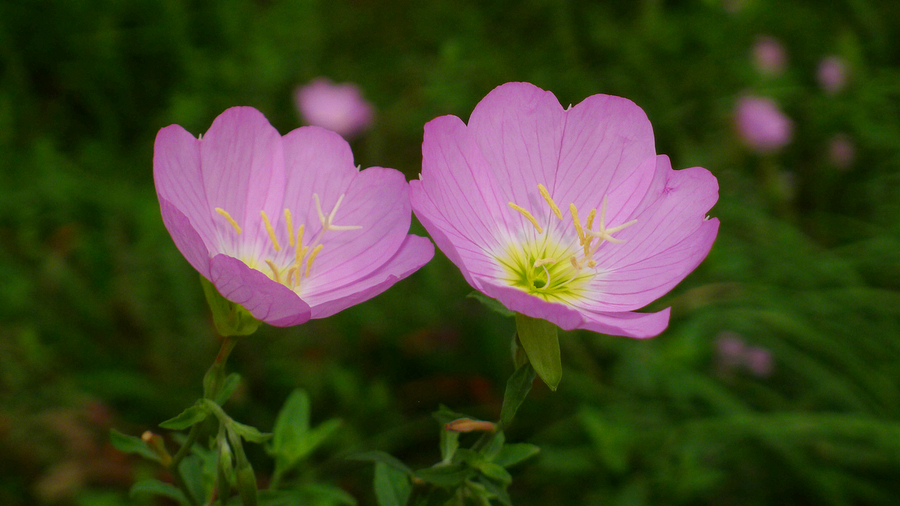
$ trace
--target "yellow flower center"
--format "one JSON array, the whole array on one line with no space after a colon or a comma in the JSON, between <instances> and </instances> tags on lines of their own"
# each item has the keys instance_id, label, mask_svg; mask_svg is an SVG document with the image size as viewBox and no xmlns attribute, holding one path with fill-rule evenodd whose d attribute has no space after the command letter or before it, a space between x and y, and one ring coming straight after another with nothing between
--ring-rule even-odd
<instances>
[{"instance_id":1,"label":"yellow flower center","mask_svg":"<svg viewBox=\"0 0 900 506\"><path fill-rule=\"evenodd\" d=\"M281 260L277 262L271 258L263 259L268 269L258 269L258 259L240 259L252 268L259 270L275 281L284 285L296 291L299 287L302 278L309 278L315 260L323 249L322 238L326 231L344 231L361 229L361 226L336 225L334 219L338 209L345 195L341 194L330 213L326 216L322 210L319 195L314 193L313 197L320 222L322 226L317 235L308 243L304 244L305 230L305 224L301 224L295 231L293 224L292 215L289 209L284 209L284 223L287 231L288 249L293 249L293 255L281 255ZM276 253L284 249L278 240L275 230L267 214L261 210L260 215L272 248ZM215 211L225 219L233 228L238 235L242 234L242 229L226 210L216 207Z\"/></svg>"},{"instance_id":2,"label":"yellow flower center","mask_svg":"<svg viewBox=\"0 0 900 506\"><path fill-rule=\"evenodd\" d=\"M614 227L606 228L606 196L603 197L598 221L597 209L592 209L583 224L574 203L570 203L569 210L575 234L561 234L567 237L556 237L550 230L556 230L549 222L542 226L541 222L526 209L512 202L508 203L509 207L519 213L533 225L537 235L526 232L523 239L509 244L497 258L506 275L505 279L510 285L549 301L560 301L583 296L587 284L597 273L597 263L593 257L603 242L620 243L625 242L611 235L633 224L638 220L632 220ZM539 183L538 189L542 197L558 220L563 221L563 214L544 185ZM597 220L597 229L592 228Z\"/></svg>"}]
</instances>

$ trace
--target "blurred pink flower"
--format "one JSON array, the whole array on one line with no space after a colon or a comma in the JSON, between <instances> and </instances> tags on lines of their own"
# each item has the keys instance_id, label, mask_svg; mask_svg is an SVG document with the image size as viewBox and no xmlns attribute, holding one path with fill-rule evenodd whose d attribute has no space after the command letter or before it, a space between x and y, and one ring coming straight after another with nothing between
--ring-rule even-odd
<instances>
[{"instance_id":1,"label":"blurred pink flower","mask_svg":"<svg viewBox=\"0 0 900 506\"><path fill-rule=\"evenodd\" d=\"M527 83L507 83L493 90L475 107L467 126L456 116L438 117L425 125L422 174L410 183L411 204L417 216L443 252L458 267L470 285L516 312L553 323L566 330L581 328L607 334L643 338L658 335L667 327L670 309L654 313L634 312L668 292L706 257L718 232L719 221L705 215L718 199L717 179L703 167L673 171L667 157L656 153L651 124L641 108L625 98L597 94L565 110L553 94Z\"/></svg>"},{"instance_id":2,"label":"blurred pink flower","mask_svg":"<svg viewBox=\"0 0 900 506\"><path fill-rule=\"evenodd\" d=\"M828 152L830 162L836 167L840 169L846 169L851 166L855 158L855 146L851 139L845 134L837 134L830 140Z\"/></svg>"},{"instance_id":3,"label":"blurred pink flower","mask_svg":"<svg viewBox=\"0 0 900 506\"><path fill-rule=\"evenodd\" d=\"M845 61L841 58L837 56L828 56L821 60L818 67L817 76L820 85L827 94L832 95L836 94L842 90L846 85L847 79L847 67Z\"/></svg>"},{"instance_id":4,"label":"blurred pink flower","mask_svg":"<svg viewBox=\"0 0 900 506\"><path fill-rule=\"evenodd\" d=\"M743 338L739 334L729 331L723 331L716 337L716 364L719 374L729 375L743 369L758 377L767 377L772 374L774 367L774 362L771 352L764 348L745 345Z\"/></svg>"},{"instance_id":5,"label":"blurred pink flower","mask_svg":"<svg viewBox=\"0 0 900 506\"><path fill-rule=\"evenodd\" d=\"M411 219L407 181L397 170L374 167L359 172L348 143L337 134L318 127L301 127L282 137L258 110L248 107L233 107L220 114L200 140L176 124L159 130L154 147L154 178L165 225L179 250L196 270L210 281L225 298L244 307L257 319L275 326L297 325L313 318L324 318L377 295L425 264L434 254L429 239L407 234Z\"/></svg>"},{"instance_id":6,"label":"blurred pink flower","mask_svg":"<svg viewBox=\"0 0 900 506\"><path fill-rule=\"evenodd\" d=\"M782 44L776 39L770 36L759 36L756 40L752 52L754 65L761 74L768 76L776 76L782 74L786 64L787 58L785 50Z\"/></svg>"},{"instance_id":7,"label":"blurred pink flower","mask_svg":"<svg viewBox=\"0 0 900 506\"><path fill-rule=\"evenodd\" d=\"M793 126L791 120L781 112L776 104L770 99L752 96L744 96L739 99L736 105L735 120L739 135L745 144L752 149L761 153L769 153L777 150L791 141Z\"/></svg>"},{"instance_id":8,"label":"blurred pink flower","mask_svg":"<svg viewBox=\"0 0 900 506\"><path fill-rule=\"evenodd\" d=\"M319 126L333 131L347 138L351 138L366 129L371 123L373 115L373 108L362 96L360 91L355 85L348 83L336 84L325 78L317 78L308 84L297 88L295 92L295 103L301 115L309 125Z\"/></svg>"}]
</instances>

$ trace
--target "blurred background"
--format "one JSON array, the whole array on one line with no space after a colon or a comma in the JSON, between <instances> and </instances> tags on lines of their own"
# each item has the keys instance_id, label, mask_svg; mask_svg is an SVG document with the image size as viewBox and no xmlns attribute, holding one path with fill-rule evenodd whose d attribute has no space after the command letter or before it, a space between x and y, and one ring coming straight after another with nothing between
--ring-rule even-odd
<instances>
[{"instance_id":1,"label":"blurred background","mask_svg":"<svg viewBox=\"0 0 900 506\"><path fill-rule=\"evenodd\" d=\"M521 79L554 92L564 106L600 92L628 97L644 109L653 123L658 152L670 155L675 168L703 165L719 177L721 199L710 214L722 220L718 239L705 263L650 310L673 306L670 328L647 342L575 331L561 335L564 375L557 393L536 384L506 439L540 445L543 453L513 469L512 503L634 505L895 504L900 494L900 42L900 4L892 0L670 0L380 1L270 0L6 0L0 11L0 505L164 505L127 494L133 479L159 475L157 468L119 453L109 445L109 428L137 435L179 412L200 395L201 376L219 348L197 277L163 228L151 175L155 132L174 122L199 135L230 105L258 107L283 134L316 118L316 112L299 113L299 86L350 82L371 109L348 131L358 165L395 167L413 179L420 170L423 123L443 114L467 117L480 99L498 84ZM302 479L339 485L364 505L374 504L371 466L342 458L355 450L385 450L418 467L438 462L438 424L429 416L440 404L487 419L497 417L505 381L513 370L508 348L515 324L478 304L456 268L439 253L434 261L378 298L324 320L288 329L263 328L236 347L229 366L245 378L228 409L236 419L268 430L288 392L301 386L311 395L314 423L338 416L344 425L305 465ZM253 445L249 453L263 483L272 463Z\"/></svg>"}]
</instances>

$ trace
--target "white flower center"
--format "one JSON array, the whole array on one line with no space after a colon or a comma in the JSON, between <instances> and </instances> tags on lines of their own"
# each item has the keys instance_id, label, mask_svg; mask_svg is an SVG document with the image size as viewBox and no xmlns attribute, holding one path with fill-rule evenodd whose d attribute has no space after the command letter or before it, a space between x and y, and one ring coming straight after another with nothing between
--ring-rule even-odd
<instances>
[{"instance_id":1,"label":"white flower center","mask_svg":"<svg viewBox=\"0 0 900 506\"><path fill-rule=\"evenodd\" d=\"M606 228L606 197L604 195L598 220L596 208L591 210L583 225L574 202L569 204L569 209L577 240L570 234L565 237L552 237L550 231L546 233L539 220L526 209L512 202L508 203L509 207L518 212L532 224L538 235L524 234L528 238L509 245L497 259L507 275L505 279L510 285L547 300L564 300L571 297L578 297L584 287L596 274L597 262L592 258L603 242L616 243L625 242L611 235L633 225L638 220L632 220L614 227ZM543 184L539 184L537 189L557 219L563 220L563 214ZM598 229L593 229L596 220Z\"/></svg>"}]
</instances>

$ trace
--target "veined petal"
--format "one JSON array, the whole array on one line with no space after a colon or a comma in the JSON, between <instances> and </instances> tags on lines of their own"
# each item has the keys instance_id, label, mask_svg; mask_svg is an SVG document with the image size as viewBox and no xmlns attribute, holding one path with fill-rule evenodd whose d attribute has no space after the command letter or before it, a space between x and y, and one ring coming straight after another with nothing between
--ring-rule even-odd
<instances>
[{"instance_id":1,"label":"veined petal","mask_svg":"<svg viewBox=\"0 0 900 506\"><path fill-rule=\"evenodd\" d=\"M670 308L654 313L614 312L595 312L576 309L565 304L548 302L515 288L496 284L487 280L482 280L483 292L487 295L500 301L504 306L513 311L552 322L564 330L584 329L604 334L637 338L649 338L660 334L668 325Z\"/></svg>"},{"instance_id":2,"label":"veined petal","mask_svg":"<svg viewBox=\"0 0 900 506\"><path fill-rule=\"evenodd\" d=\"M409 202L409 187L402 173L393 169L374 167L356 173L346 190L334 219L337 225L361 227L359 229L326 231L322 236L323 251L316 257L314 271L303 284L302 296L307 297L317 293L346 285L356 279L364 278L390 260L407 237L411 220L411 210Z\"/></svg>"},{"instance_id":3,"label":"veined petal","mask_svg":"<svg viewBox=\"0 0 900 506\"><path fill-rule=\"evenodd\" d=\"M200 154L200 141L179 125L171 125L160 130L154 143L153 173L157 194L160 201L165 200L185 217L208 249L216 247L218 241L214 222L208 204L201 171ZM166 218L165 208L162 215ZM193 266L194 261L188 258Z\"/></svg>"},{"instance_id":4,"label":"veined petal","mask_svg":"<svg viewBox=\"0 0 900 506\"><path fill-rule=\"evenodd\" d=\"M310 319L311 313L309 305L287 287L270 279L260 271L252 269L240 260L220 253L210 260L210 280L223 297L244 307L257 319L278 327L286 327L304 323Z\"/></svg>"},{"instance_id":5,"label":"veined petal","mask_svg":"<svg viewBox=\"0 0 900 506\"><path fill-rule=\"evenodd\" d=\"M320 127L309 126L296 129L284 136L284 149L286 176L284 191L284 207L291 210L294 215L294 226L305 225L307 235L314 236L321 229L321 223L314 202L313 194L318 195L323 212L327 215L333 208L340 196L346 193L351 181L356 178L359 171L355 164L349 143L338 134ZM341 204L335 223L347 225L359 225L355 223L342 222L349 200L346 196ZM275 227L279 234L279 240L286 237L285 227L279 224Z\"/></svg>"},{"instance_id":6,"label":"veined petal","mask_svg":"<svg viewBox=\"0 0 900 506\"><path fill-rule=\"evenodd\" d=\"M718 185L714 176L705 169L698 167L674 171L667 157L660 155L657 159L657 170L649 191L633 216L638 222L616 234L624 242L620 244L605 244L598 250L596 258L601 271L590 286L597 294L590 302L578 303L580 307L609 311L633 310L642 307L666 293L691 272L707 255L717 234L719 223L717 219L707 219L706 214L718 198Z\"/></svg>"},{"instance_id":7,"label":"veined petal","mask_svg":"<svg viewBox=\"0 0 900 506\"><path fill-rule=\"evenodd\" d=\"M593 208L599 209L604 196L608 196L607 218L611 221L620 216L627 217L640 202L627 198L636 195L643 195L647 190L655 172L654 156L656 155L652 127L645 113L633 102L624 98L602 94L593 95L566 111L564 136L554 186L551 190L552 196L566 204L573 203L580 209L587 211Z\"/></svg>"},{"instance_id":8,"label":"veined petal","mask_svg":"<svg viewBox=\"0 0 900 506\"><path fill-rule=\"evenodd\" d=\"M208 249L203 240L185 214L174 205L164 198L159 196L160 205L163 221L178 249L194 269L208 279L210 278L209 267L210 256Z\"/></svg>"},{"instance_id":9,"label":"veined petal","mask_svg":"<svg viewBox=\"0 0 900 506\"><path fill-rule=\"evenodd\" d=\"M220 232L219 243L229 246L223 250L230 254L256 258L268 241L268 236L260 216L260 211L265 211L269 217L281 214L285 180L284 159L281 136L259 111L250 107L232 107L218 116L200 142L201 166L209 213L214 213L214 208L221 208L230 214L243 231L238 237L228 225L217 228Z\"/></svg>"},{"instance_id":10,"label":"veined petal","mask_svg":"<svg viewBox=\"0 0 900 506\"><path fill-rule=\"evenodd\" d=\"M511 201L530 210L539 220L550 211L536 193L537 183L544 184L553 193L556 183L557 173L565 128L566 113L553 94L528 83L507 83L492 90L473 110L468 123L468 130L477 143L487 167L498 182L503 195L501 201L502 207Z\"/></svg>"},{"instance_id":11,"label":"veined petal","mask_svg":"<svg viewBox=\"0 0 900 506\"><path fill-rule=\"evenodd\" d=\"M364 277L353 279L346 285L332 288L314 293L303 297L311 305L313 318L325 318L356 304L366 301L381 293L398 281L408 276L417 270L430 260L434 254L434 245L426 238L409 234L394 255L377 269Z\"/></svg>"}]
</instances>

